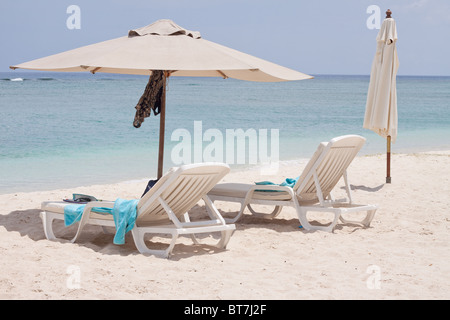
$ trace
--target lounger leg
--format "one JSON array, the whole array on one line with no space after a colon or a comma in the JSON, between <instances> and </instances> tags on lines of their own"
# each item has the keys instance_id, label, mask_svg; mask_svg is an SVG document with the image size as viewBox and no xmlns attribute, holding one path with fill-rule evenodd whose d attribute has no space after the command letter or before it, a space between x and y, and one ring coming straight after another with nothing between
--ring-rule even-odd
<instances>
[{"instance_id":1,"label":"lounger leg","mask_svg":"<svg viewBox=\"0 0 450 320\"><path fill-rule=\"evenodd\" d=\"M365 218L361 223L366 227L369 227L372 220L373 220L376 210L376 209L374 210L370 210L367 212L367 216Z\"/></svg>"},{"instance_id":2,"label":"lounger leg","mask_svg":"<svg viewBox=\"0 0 450 320\"><path fill-rule=\"evenodd\" d=\"M226 249L226 247L231 238L231 237L235 230L227 230L225 231L221 231L221 238L219 242L218 242L216 246L219 248L224 249Z\"/></svg>"},{"instance_id":3,"label":"lounger leg","mask_svg":"<svg viewBox=\"0 0 450 320\"><path fill-rule=\"evenodd\" d=\"M247 207L254 216L255 214L255 216L268 219L272 219L279 215L282 209L282 206L275 206L275 207L272 213L268 214L257 212L252 208L250 204L248 204Z\"/></svg>"},{"instance_id":4,"label":"lounger leg","mask_svg":"<svg viewBox=\"0 0 450 320\"><path fill-rule=\"evenodd\" d=\"M233 218L225 218L224 216L224 220L225 220L227 224L232 224L238 221L242 216L246 206L247 206L247 203L242 201L241 206L239 213Z\"/></svg>"},{"instance_id":5,"label":"lounger leg","mask_svg":"<svg viewBox=\"0 0 450 320\"><path fill-rule=\"evenodd\" d=\"M370 224L374 217L375 213L377 209L373 209L375 210L367 210L367 212L366 216L363 220L359 221L347 220L341 216L340 219L343 223L345 223L352 224L352 223L356 224L360 224L367 228L368 226L369 228Z\"/></svg>"},{"instance_id":6,"label":"lounger leg","mask_svg":"<svg viewBox=\"0 0 450 320\"><path fill-rule=\"evenodd\" d=\"M304 207L296 207L299 220L303 228L308 231L314 231L318 230L322 231L331 232L333 231L344 209L336 209L330 208L329 212L331 212L335 215L333 220L331 224L327 226L314 226L310 224L306 216L308 209Z\"/></svg>"},{"instance_id":7,"label":"lounger leg","mask_svg":"<svg viewBox=\"0 0 450 320\"><path fill-rule=\"evenodd\" d=\"M220 239L214 246L221 249L226 249L226 247L231 238L231 237L235 230L224 230L226 231L221 231L221 235ZM200 243L195 235L196 234L190 234L192 240L195 245L201 245L205 243Z\"/></svg>"},{"instance_id":8,"label":"lounger leg","mask_svg":"<svg viewBox=\"0 0 450 320\"><path fill-rule=\"evenodd\" d=\"M76 234L72 240L70 241L73 243L77 240L80 235L82 230L87 223L88 222L91 208L88 208L86 207L78 224L78 229Z\"/></svg>"},{"instance_id":9,"label":"lounger leg","mask_svg":"<svg viewBox=\"0 0 450 320\"><path fill-rule=\"evenodd\" d=\"M41 218L43 222L43 226L44 232L45 235L48 240L55 240L58 238L54 235L53 228L53 220L57 219L61 220L62 215L44 211L45 212L41 212ZM71 238L72 243L76 241L76 240L80 234L82 229L88 220L86 218L82 219L79 223L78 229L76 234L72 240Z\"/></svg>"},{"instance_id":10,"label":"lounger leg","mask_svg":"<svg viewBox=\"0 0 450 320\"><path fill-rule=\"evenodd\" d=\"M52 223L53 225L54 215L48 212L43 211L40 215L43 223L44 234L48 240L55 240L56 238L53 232Z\"/></svg>"},{"instance_id":11,"label":"lounger leg","mask_svg":"<svg viewBox=\"0 0 450 320\"><path fill-rule=\"evenodd\" d=\"M178 233L175 231L171 234L172 238L170 243L167 249L163 250L157 250L149 249L145 243L144 238L145 234L148 233L145 229L136 227L131 230L134 242L139 252L143 254L150 254L163 257L165 258L169 258L178 237Z\"/></svg>"},{"instance_id":12,"label":"lounger leg","mask_svg":"<svg viewBox=\"0 0 450 320\"><path fill-rule=\"evenodd\" d=\"M195 235L196 234L190 234L190 236L194 244L198 245L200 244ZM183 222L189 223L190 221L189 215L187 212L182 216L183 218ZM206 209L211 219L214 217L212 212L208 205L206 205Z\"/></svg>"},{"instance_id":13,"label":"lounger leg","mask_svg":"<svg viewBox=\"0 0 450 320\"><path fill-rule=\"evenodd\" d=\"M297 207L296 209L299 221L304 230L308 230L306 231L312 230L312 227L308 220L306 216L307 210L304 209L300 207Z\"/></svg>"},{"instance_id":14,"label":"lounger leg","mask_svg":"<svg viewBox=\"0 0 450 320\"><path fill-rule=\"evenodd\" d=\"M236 216L232 218L227 218L223 217L224 221L228 224L232 224L236 222L241 218L246 207L248 203L247 204L246 200L241 200L243 201L239 201L239 202L241 205L240 209ZM208 214L212 220L217 218L208 206L206 206ZM214 201L216 201L216 199L212 196L208 196L214 206Z\"/></svg>"},{"instance_id":15,"label":"lounger leg","mask_svg":"<svg viewBox=\"0 0 450 320\"><path fill-rule=\"evenodd\" d=\"M335 209L331 211L333 212L335 216L333 222L327 227L322 228L324 229L320 229L323 227L317 227L318 229L316 230L323 230L328 232L332 232L337 224L342 213L344 209L343 210L339 209L337 210Z\"/></svg>"},{"instance_id":16,"label":"lounger leg","mask_svg":"<svg viewBox=\"0 0 450 320\"><path fill-rule=\"evenodd\" d=\"M213 220L217 218L214 212L213 213L213 208L212 208L206 204L206 203L205 201L205 205L207 213L209 217L209 218ZM210 198L210 200L213 206L214 206L214 200ZM188 222L187 220L186 222Z\"/></svg>"}]
</instances>

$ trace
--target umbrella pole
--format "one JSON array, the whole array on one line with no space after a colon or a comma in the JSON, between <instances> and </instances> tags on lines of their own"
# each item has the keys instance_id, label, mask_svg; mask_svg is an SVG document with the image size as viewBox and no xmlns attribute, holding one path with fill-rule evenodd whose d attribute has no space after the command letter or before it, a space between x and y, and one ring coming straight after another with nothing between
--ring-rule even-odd
<instances>
[{"instance_id":1,"label":"umbrella pole","mask_svg":"<svg viewBox=\"0 0 450 320\"><path fill-rule=\"evenodd\" d=\"M391 151L391 136L387 136L387 170L386 183L391 183L390 169Z\"/></svg>"},{"instance_id":2,"label":"umbrella pole","mask_svg":"<svg viewBox=\"0 0 450 320\"><path fill-rule=\"evenodd\" d=\"M157 179L161 179L163 172L164 150L164 146L165 124L165 118L166 96L166 78L167 74L165 70L163 76L163 90L161 102L160 123L159 143L159 147L158 166Z\"/></svg>"}]
</instances>

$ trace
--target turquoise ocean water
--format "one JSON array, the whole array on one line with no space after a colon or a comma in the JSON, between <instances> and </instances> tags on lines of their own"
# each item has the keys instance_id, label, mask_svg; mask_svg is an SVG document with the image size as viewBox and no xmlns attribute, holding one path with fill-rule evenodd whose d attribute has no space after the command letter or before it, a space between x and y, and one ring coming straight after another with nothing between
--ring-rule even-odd
<instances>
[{"instance_id":1,"label":"turquoise ocean water","mask_svg":"<svg viewBox=\"0 0 450 320\"><path fill-rule=\"evenodd\" d=\"M159 124L159 116L147 118L139 129L133 128L134 108L145 88L147 77L125 75L21 72L0 73L0 194L55 189L156 177ZM217 129L225 135L226 129L269 129L279 129L280 161L310 157L320 141L327 141L336 136L347 134L358 134L368 138L361 154L385 153L385 140L371 131L362 128L369 76L338 76L316 75L314 79L295 82L271 83L258 83L216 78L170 78L167 95L165 170L172 166L171 151L179 142L170 140L175 129L185 129L194 134L194 121L201 121L203 133L208 129ZM399 138L392 148L393 153L437 150L450 150L450 77L423 77L399 76L397 80L399 124ZM210 142L203 142L203 149Z\"/></svg>"}]
</instances>

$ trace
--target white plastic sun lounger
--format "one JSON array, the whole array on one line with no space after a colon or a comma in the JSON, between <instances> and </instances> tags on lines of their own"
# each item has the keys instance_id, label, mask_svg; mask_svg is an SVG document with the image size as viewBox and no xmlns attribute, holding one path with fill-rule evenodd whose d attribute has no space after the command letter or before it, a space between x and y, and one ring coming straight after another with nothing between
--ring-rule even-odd
<instances>
[{"instance_id":1,"label":"white plastic sun lounger","mask_svg":"<svg viewBox=\"0 0 450 320\"><path fill-rule=\"evenodd\" d=\"M230 170L227 164L209 163L187 165L169 170L139 201L137 207L137 216L134 228L131 231L137 249L144 254L152 254L167 257L171 254L172 250L179 235L191 235L193 242L198 245L196 234L220 232L221 237L216 246L225 249L235 228L235 224L227 224L207 195L211 188L221 180ZM84 225L89 224L98 225L104 227L115 227L113 216L108 214L99 214L90 210L95 207L114 207L114 202L96 201L87 203L78 226L78 230L72 242L76 241ZM52 226L53 219L64 220L64 208L68 203L61 201L56 202L43 202L41 216L43 223L45 235L49 240L56 239ZM148 249L143 237L147 234L170 234L172 240L165 250ZM190 221L188 213L202 198L208 210L210 220Z\"/></svg>"},{"instance_id":2,"label":"white plastic sun lounger","mask_svg":"<svg viewBox=\"0 0 450 320\"><path fill-rule=\"evenodd\" d=\"M306 230L314 230L333 231L339 219L344 223L358 223L368 228L377 209L377 205L361 205L353 203L346 172L348 167L365 142L365 138L355 135L347 135L334 138L328 143L322 142L306 166L293 188L287 186L269 185L258 185L234 183L225 183L216 185L208 194L212 201L220 201L237 202L241 204L240 210L234 218L225 220L231 223L238 221L241 217L245 208L249 209L252 214L267 218L274 218L280 213L283 206L290 206L295 208L302 227ZM330 212L334 214L334 220L328 226L321 226L311 225L306 216L308 211ZM332 191L343 176L348 199L335 200L331 195ZM366 210L367 214L363 220L357 221L345 220L342 214ZM271 214L257 212L252 208L251 204L270 205L276 206ZM258 191L260 190L277 190L277 192Z\"/></svg>"}]
</instances>

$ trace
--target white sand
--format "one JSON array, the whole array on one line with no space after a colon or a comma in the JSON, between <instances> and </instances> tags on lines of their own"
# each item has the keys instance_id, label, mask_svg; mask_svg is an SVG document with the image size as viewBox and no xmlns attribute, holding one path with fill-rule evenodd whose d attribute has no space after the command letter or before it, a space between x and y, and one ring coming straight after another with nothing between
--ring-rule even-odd
<instances>
[{"instance_id":1,"label":"white sand","mask_svg":"<svg viewBox=\"0 0 450 320\"><path fill-rule=\"evenodd\" d=\"M125 246L112 245L112 235L102 234L101 227L88 226L78 243L72 244L67 241L49 241L45 239L39 215L41 202L71 197L71 193L84 193L107 199L123 198L128 199L138 198L146 185L145 181L51 191L0 195L0 299L450 299L450 293L450 183L449 178L450 152L435 152L423 154L394 154L392 161L392 184L385 184L385 155L358 157L349 168L349 178L352 185L354 200L359 203L374 203L380 206L370 228L365 229L352 225L339 225L333 233L301 231L294 210L286 207L276 219L268 221L246 215L237 225L237 229L225 251L208 246L193 246L189 238L180 238L170 260L139 254L128 233ZM281 182L285 177L297 177L303 168L302 162L290 162L280 168L281 176L263 179ZM231 172L224 181L251 182L262 180L258 170L243 172ZM74 228L66 229L61 225L58 233L68 239L73 234ZM224 211L235 209L235 205L217 202L218 208ZM204 211L204 204L200 202L193 212L200 216ZM345 194L341 184L337 190L337 196ZM311 217L321 221L320 217Z\"/></svg>"}]
</instances>

